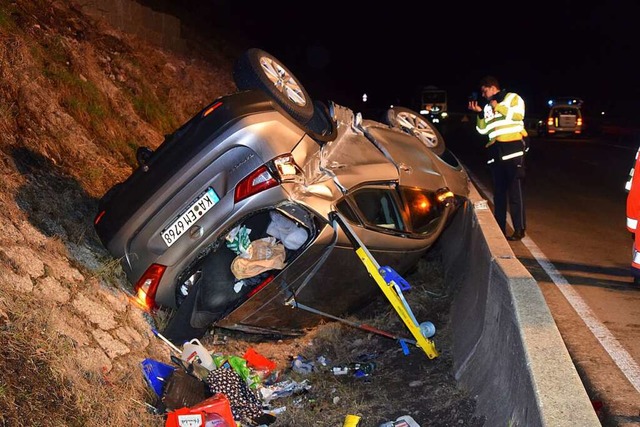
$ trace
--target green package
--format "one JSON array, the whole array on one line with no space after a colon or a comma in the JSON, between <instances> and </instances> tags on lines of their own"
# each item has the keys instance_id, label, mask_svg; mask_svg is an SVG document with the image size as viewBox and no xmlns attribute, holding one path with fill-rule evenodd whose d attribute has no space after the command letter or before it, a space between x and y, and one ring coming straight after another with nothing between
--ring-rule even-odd
<instances>
[{"instance_id":1,"label":"green package","mask_svg":"<svg viewBox=\"0 0 640 427\"><path fill-rule=\"evenodd\" d=\"M261 380L258 374L252 373L252 370L247 366L247 362L244 358L237 356L229 356L217 354L211 356L217 368L221 368L233 369L247 384L252 389L257 389L261 382Z\"/></svg>"}]
</instances>

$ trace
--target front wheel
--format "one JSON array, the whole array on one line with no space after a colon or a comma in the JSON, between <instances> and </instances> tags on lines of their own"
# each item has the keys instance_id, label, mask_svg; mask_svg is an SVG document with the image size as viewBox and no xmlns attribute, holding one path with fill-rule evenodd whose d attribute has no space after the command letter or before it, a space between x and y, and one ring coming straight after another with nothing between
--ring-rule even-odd
<instances>
[{"instance_id":1,"label":"front wheel","mask_svg":"<svg viewBox=\"0 0 640 427\"><path fill-rule=\"evenodd\" d=\"M251 48L239 57L234 66L233 75L238 90L252 90L256 89L264 91L273 99L290 115L297 121L303 124L309 121L314 113L314 107L308 93L291 71L272 55L258 48Z\"/></svg>"},{"instance_id":2,"label":"front wheel","mask_svg":"<svg viewBox=\"0 0 640 427\"><path fill-rule=\"evenodd\" d=\"M385 123L394 128L399 129L417 138L427 147L439 156L443 154L446 148L444 138L434 125L418 113L410 109L402 107L391 107L386 113L383 119Z\"/></svg>"}]
</instances>

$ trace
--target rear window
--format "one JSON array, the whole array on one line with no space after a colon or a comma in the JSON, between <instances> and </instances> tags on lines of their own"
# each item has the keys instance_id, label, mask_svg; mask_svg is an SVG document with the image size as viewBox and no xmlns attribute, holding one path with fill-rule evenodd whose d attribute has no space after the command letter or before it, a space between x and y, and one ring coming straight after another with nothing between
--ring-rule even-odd
<instances>
[{"instance_id":1,"label":"rear window","mask_svg":"<svg viewBox=\"0 0 640 427\"><path fill-rule=\"evenodd\" d=\"M573 108L557 108L552 111L552 114L556 117L560 116L561 115L569 115L577 116L581 115L579 109Z\"/></svg>"}]
</instances>

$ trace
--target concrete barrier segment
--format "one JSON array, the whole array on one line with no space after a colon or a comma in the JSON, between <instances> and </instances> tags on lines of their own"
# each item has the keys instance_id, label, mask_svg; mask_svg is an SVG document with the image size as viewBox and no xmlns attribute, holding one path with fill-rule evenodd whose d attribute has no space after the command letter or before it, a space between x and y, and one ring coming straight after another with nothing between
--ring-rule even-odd
<instances>
[{"instance_id":1,"label":"concrete barrier segment","mask_svg":"<svg viewBox=\"0 0 640 427\"><path fill-rule=\"evenodd\" d=\"M525 427L545 426L549 427L602 426L591 403L537 283L517 259L498 226L488 205L473 187L470 199L457 214L437 244L441 250L447 284L452 287L453 297L450 320L452 324L454 374L460 386L477 399L477 414L486 416L486 426Z\"/></svg>"}]
</instances>

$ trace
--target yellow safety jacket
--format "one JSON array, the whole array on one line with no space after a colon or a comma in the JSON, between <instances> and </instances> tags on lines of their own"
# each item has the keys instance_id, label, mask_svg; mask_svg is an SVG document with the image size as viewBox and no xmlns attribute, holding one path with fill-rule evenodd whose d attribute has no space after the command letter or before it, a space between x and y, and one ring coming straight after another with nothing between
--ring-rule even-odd
<instances>
[{"instance_id":1,"label":"yellow safety jacket","mask_svg":"<svg viewBox=\"0 0 640 427\"><path fill-rule=\"evenodd\" d=\"M524 123L525 107L524 100L516 93L511 92L506 94L503 100L496 106L495 111L490 104L485 105L483 112L483 117L478 116L476 128L479 134L488 136L489 141L486 145L487 148L495 142L506 142L519 141L528 135L525 129Z\"/></svg>"}]
</instances>

